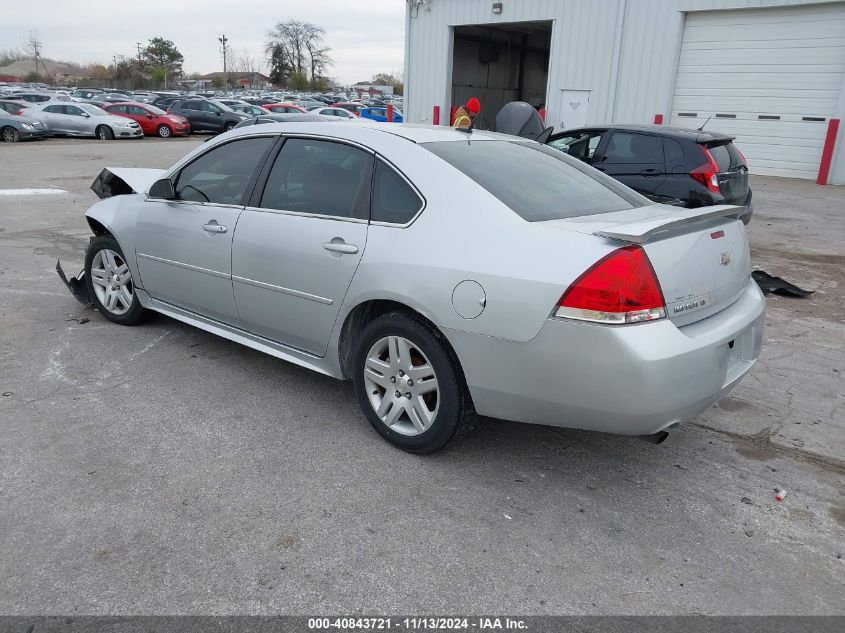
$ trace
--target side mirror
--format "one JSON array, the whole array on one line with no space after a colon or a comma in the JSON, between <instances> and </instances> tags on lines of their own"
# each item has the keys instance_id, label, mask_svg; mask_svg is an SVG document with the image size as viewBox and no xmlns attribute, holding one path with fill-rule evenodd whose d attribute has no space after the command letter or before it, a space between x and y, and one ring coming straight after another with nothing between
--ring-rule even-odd
<instances>
[{"instance_id":1,"label":"side mirror","mask_svg":"<svg viewBox=\"0 0 845 633\"><path fill-rule=\"evenodd\" d=\"M147 114L147 117L152 120L156 118L154 114Z\"/></svg>"},{"instance_id":2,"label":"side mirror","mask_svg":"<svg viewBox=\"0 0 845 633\"><path fill-rule=\"evenodd\" d=\"M157 199L172 200L176 199L176 195L173 183L170 179L164 178L156 181L149 189L149 197Z\"/></svg>"},{"instance_id":3,"label":"side mirror","mask_svg":"<svg viewBox=\"0 0 845 633\"><path fill-rule=\"evenodd\" d=\"M82 115L85 118L90 118L90 114L83 112Z\"/></svg>"}]
</instances>

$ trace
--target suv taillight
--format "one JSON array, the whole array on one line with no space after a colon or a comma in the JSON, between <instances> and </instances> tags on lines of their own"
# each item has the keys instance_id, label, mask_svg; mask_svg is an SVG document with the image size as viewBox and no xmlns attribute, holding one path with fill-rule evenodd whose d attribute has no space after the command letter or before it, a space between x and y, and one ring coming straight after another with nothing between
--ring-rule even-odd
<instances>
[{"instance_id":1,"label":"suv taillight","mask_svg":"<svg viewBox=\"0 0 845 633\"><path fill-rule=\"evenodd\" d=\"M554 316L603 323L616 324L635 323L660 319L666 316L664 297L652 265L643 249L635 244L614 251L597 262L572 283L560 300Z\"/></svg>"},{"instance_id":2,"label":"suv taillight","mask_svg":"<svg viewBox=\"0 0 845 633\"><path fill-rule=\"evenodd\" d=\"M719 169L717 164L712 155L706 147L700 146L705 158L705 163L694 169L689 174L691 177L699 182L709 189L713 193L721 194L718 182L718 177Z\"/></svg>"}]
</instances>

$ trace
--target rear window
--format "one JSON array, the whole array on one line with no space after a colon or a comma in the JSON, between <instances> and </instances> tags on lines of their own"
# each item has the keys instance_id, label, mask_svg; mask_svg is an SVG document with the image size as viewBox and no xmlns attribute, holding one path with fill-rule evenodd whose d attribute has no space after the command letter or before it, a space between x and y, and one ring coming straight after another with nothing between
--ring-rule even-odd
<instances>
[{"instance_id":1,"label":"rear window","mask_svg":"<svg viewBox=\"0 0 845 633\"><path fill-rule=\"evenodd\" d=\"M733 143L729 143L708 147L708 150L716 162L720 172L727 172L740 165L745 164Z\"/></svg>"},{"instance_id":2,"label":"rear window","mask_svg":"<svg viewBox=\"0 0 845 633\"><path fill-rule=\"evenodd\" d=\"M529 222L559 219L612 212L646 205L651 203L611 178L553 149L540 144L505 141L473 141L429 142L421 145L472 179Z\"/></svg>"}]
</instances>

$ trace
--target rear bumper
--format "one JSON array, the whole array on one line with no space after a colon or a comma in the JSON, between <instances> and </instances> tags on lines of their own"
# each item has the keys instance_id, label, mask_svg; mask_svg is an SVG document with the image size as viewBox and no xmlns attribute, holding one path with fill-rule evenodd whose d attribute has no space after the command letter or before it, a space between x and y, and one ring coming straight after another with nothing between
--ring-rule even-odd
<instances>
[{"instance_id":1,"label":"rear bumper","mask_svg":"<svg viewBox=\"0 0 845 633\"><path fill-rule=\"evenodd\" d=\"M559 319L549 319L536 338L524 344L451 330L445 332L460 358L475 407L480 414L496 418L630 435L649 435L696 416L729 392L753 365L760 353L765 316L765 300L755 283L751 279L739 300L722 312L680 329L668 319L629 326L604 326Z\"/></svg>"}]
</instances>

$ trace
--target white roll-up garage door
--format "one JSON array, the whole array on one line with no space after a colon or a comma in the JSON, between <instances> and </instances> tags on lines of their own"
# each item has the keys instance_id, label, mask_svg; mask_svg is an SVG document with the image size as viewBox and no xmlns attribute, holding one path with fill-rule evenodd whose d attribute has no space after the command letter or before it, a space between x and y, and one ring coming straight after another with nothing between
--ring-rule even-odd
<instances>
[{"instance_id":1,"label":"white roll-up garage door","mask_svg":"<svg viewBox=\"0 0 845 633\"><path fill-rule=\"evenodd\" d=\"M829 119L834 114L845 75L845 3L810 6L687 13L675 86L671 124L695 129L712 117L704 129L727 133L737 137L736 144L746 157L752 173L801 178L816 178Z\"/></svg>"}]
</instances>

